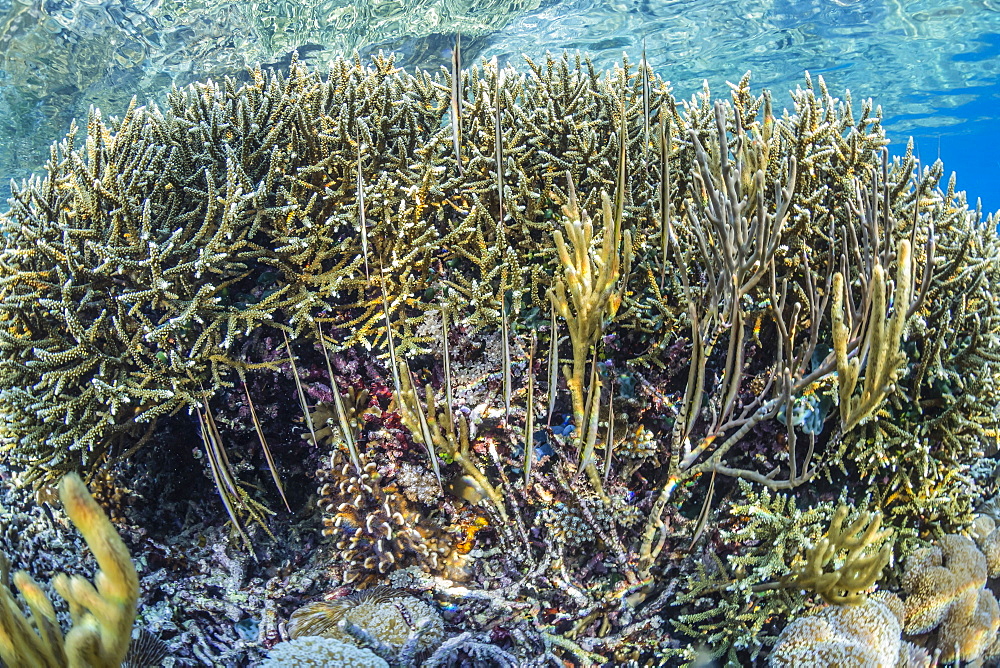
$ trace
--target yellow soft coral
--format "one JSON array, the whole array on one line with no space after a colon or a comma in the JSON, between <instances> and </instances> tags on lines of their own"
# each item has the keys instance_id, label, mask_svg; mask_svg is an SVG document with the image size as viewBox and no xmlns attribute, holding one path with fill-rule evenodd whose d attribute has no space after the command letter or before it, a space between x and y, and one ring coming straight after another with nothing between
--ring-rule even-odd
<instances>
[{"instance_id":1,"label":"yellow soft coral","mask_svg":"<svg viewBox=\"0 0 1000 668\"><path fill-rule=\"evenodd\" d=\"M841 506L836 510L827 534L808 550L804 564L791 572L783 581L786 586L817 591L827 603L840 605L857 603L865 598L865 592L874 586L891 556L891 544L884 542L892 533L891 528L880 531L881 513L863 513L845 529L843 524L851 510L846 506ZM841 552L845 553L840 564L834 567L835 558ZM875 550L881 541L883 546Z\"/></svg>"},{"instance_id":2,"label":"yellow soft coral","mask_svg":"<svg viewBox=\"0 0 1000 668\"><path fill-rule=\"evenodd\" d=\"M0 659L10 668L118 668L122 664L130 643L139 591L137 575L126 547L103 511L93 499L79 476L72 472L63 478L59 491L67 515L83 536L94 555L99 567L94 579L96 587L82 577L58 574L53 581L54 587L69 604L73 626L63 639L53 606L37 583L24 571L17 572L12 579L31 610L31 621L24 617L12 593L4 583L0 581ZM2 569L6 576L6 560Z\"/></svg>"}]
</instances>

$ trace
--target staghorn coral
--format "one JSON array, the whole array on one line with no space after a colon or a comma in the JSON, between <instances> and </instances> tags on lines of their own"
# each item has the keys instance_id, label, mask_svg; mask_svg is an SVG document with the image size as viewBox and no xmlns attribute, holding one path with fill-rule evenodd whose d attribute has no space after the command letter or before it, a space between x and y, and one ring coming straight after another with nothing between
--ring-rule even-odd
<instances>
[{"instance_id":1,"label":"staghorn coral","mask_svg":"<svg viewBox=\"0 0 1000 668\"><path fill-rule=\"evenodd\" d=\"M864 269L849 264L842 280L855 291L879 284L863 273L878 265L892 272L896 243L914 237L913 261L920 296L940 296L950 275L969 276L949 239L974 236L988 258L988 246L948 195L933 194L938 167L915 174L911 158L880 168L877 150L885 141L869 104L857 119L819 84L795 93L796 113L774 119L767 95L751 97L745 80L734 88L731 104L711 105L707 92L680 107L658 79L645 94L629 64L605 78L568 59L530 66L530 76L486 67L468 73L464 175L456 175L441 120L450 102L433 77L399 73L388 58L377 57L370 68L339 60L326 82L294 63L287 77L253 72L248 83L199 84L173 94L167 111L137 106L109 125L94 115L82 150L70 139L54 152L46 176L18 188L5 220L5 357L10 389L0 394L0 402L13 419L5 436L42 472L93 461L121 436L226 388L233 374L275 367L277 362L239 359L237 342L255 328L277 326L311 338L314 320L332 324L335 347L384 347L388 316L402 355L428 344L417 332L427 313L439 308L422 297L440 293L446 307L474 330L498 322L498 295L510 294L514 313L527 304L540 308L560 264L550 221L568 200L567 168L581 196L580 210L596 209L604 185L624 173L618 225L632 238L635 270L615 319L604 328L635 340L639 364L657 365L669 345L696 342L669 447L673 464L647 528L646 553L656 547L656 525L676 483L708 471L762 477L762 473L721 461L758 422L774 419L784 404L798 402L833 373L832 362L809 369L810 352L830 335L825 284L839 269L836 249L857 247L848 211L857 211L869 237L891 229L891 245ZM644 107L664 125L659 172L643 168L641 139ZM928 433L955 453L924 462L937 473L976 444L945 439L943 428ZM821 466L870 461L873 448L842 445ZM815 472L795 449L787 485L801 484ZM497 127L505 163L504 194L496 195L494 184ZM382 263L380 291L371 290L364 270L366 252ZM955 261L923 272L931 239ZM356 174L360 165L368 246L361 248ZM989 328L996 319L981 310L956 331ZM723 242L739 228L759 245L759 251ZM962 413L984 433L987 413L970 404ZM736 369L743 359L754 361L749 373L707 374L709 367ZM719 418L708 424L699 422L701 395ZM540 113L554 99L573 119ZM767 359L762 335L789 359ZM86 233L62 238L68 221L80 221ZM893 474L896 487L916 472L906 466ZM739 266L736 293L729 290L728 266ZM946 403L924 411L954 421ZM862 347L852 334L847 357L857 361ZM962 364L990 365L989 358L974 352ZM711 276L707 290L693 289L692 277ZM791 370L787 380L766 372L771 365ZM821 435L818 453L827 440L839 447L845 438ZM931 313L914 313L942 334ZM784 280L800 311L777 288ZM861 332L864 314L852 313L852 325ZM747 201L725 214L722 201ZM661 210L650 207L659 188ZM712 353L726 343L724 358Z\"/></svg>"},{"instance_id":2,"label":"staghorn coral","mask_svg":"<svg viewBox=\"0 0 1000 668\"><path fill-rule=\"evenodd\" d=\"M721 536L701 547L696 569L685 577L675 600L679 613L672 623L690 636L704 639L712 649L712 655L738 664L740 650L754 660L777 636L774 619L794 616L805 608L807 601L798 583L803 576L826 584L821 587L828 595L836 591L845 560L841 557L835 560L833 570L817 577L812 575L825 557L832 559L829 547L841 545L840 538L830 541L835 523L847 521L858 530L867 523L865 514L829 503L817 504L807 508L798 508L791 494L754 487L740 480L741 500L729 502L718 523ZM879 563L884 554L869 558Z\"/></svg>"},{"instance_id":3,"label":"staghorn coral","mask_svg":"<svg viewBox=\"0 0 1000 668\"><path fill-rule=\"evenodd\" d=\"M300 396L327 399L339 380L313 374L320 335L335 368L363 356L368 366L347 384L379 401L386 438L373 438L347 419L369 461L343 463L334 428L312 440L316 456L336 455L323 477L327 530L348 555L349 578L383 576L400 561L438 570L458 543L434 540L463 500L489 515L489 529L461 538L470 563L468 588L437 582L434 590L466 611L469 628L529 628L512 650L557 661L602 662L685 655L700 637L733 662L756 656L804 601L786 590L754 590L783 576L786 558L818 538L839 488L880 508L888 525L928 532L966 521L978 486L969 463L996 440L997 239L957 193L937 188L943 168L887 157L877 110L832 98L821 79L793 93L794 108L777 115L743 78L723 102L704 92L679 103L662 80L627 63L602 76L580 58L530 62L525 73L485 65L463 74L462 99L452 100L449 76L399 72L389 57L338 62L325 79L294 63L287 74L251 72L248 81L205 82L174 92L166 109L134 106L119 120L93 115L79 147L71 137L53 151L46 176L21 184L0 224L0 406L5 459L30 467L36 480L79 464L91 469L124 454L157 419L180 410L200 410L245 377L267 379L286 372L293 353L252 345L286 331L297 339ZM565 358L549 293L578 329L582 302L572 296L572 271L598 267L600 251L631 258L631 272L608 272L595 294L605 300ZM416 508L388 485L399 461L429 468L442 491L435 509ZM558 248L556 227L583 225L583 216L559 215L574 188L579 211L605 211L591 247ZM591 356L586 399L560 385L559 366ZM453 104L462 115L462 150L454 151L446 115ZM479 357L471 345L444 345L497 327ZM476 385L454 397L451 373ZM567 543L585 538L594 546L584 554ZM769 510L754 517L764 489ZM889 304L891 276L901 291Z\"/></svg>"},{"instance_id":4,"label":"staghorn coral","mask_svg":"<svg viewBox=\"0 0 1000 668\"><path fill-rule=\"evenodd\" d=\"M81 576L56 575L53 586L69 604L73 625L64 637L60 631L53 606L43 591L26 571L17 571L13 581L31 609L31 621L24 617L6 583L8 572L6 557L0 556L0 653L0 657L7 666L34 666L47 668L76 667L113 668L121 665L129 649L139 590L138 578L127 549L108 519L89 493L77 474L67 474L60 484L59 495L68 516L84 537L99 566L93 585Z\"/></svg>"}]
</instances>

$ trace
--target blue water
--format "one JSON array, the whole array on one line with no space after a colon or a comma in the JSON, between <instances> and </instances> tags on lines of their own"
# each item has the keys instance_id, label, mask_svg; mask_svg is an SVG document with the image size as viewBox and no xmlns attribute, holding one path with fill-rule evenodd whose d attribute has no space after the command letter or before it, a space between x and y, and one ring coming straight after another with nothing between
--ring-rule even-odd
<instances>
[{"instance_id":1,"label":"blue water","mask_svg":"<svg viewBox=\"0 0 1000 668\"><path fill-rule=\"evenodd\" d=\"M521 51L537 56L550 49L577 48L593 53L595 62L607 66L620 61L623 50L637 61L645 39L647 59L660 75L674 83L676 93L685 98L707 81L718 95L726 92L726 81L737 81L745 71L752 71L754 87L769 87L778 94L802 84L805 71L823 76L834 96L851 89L855 106L868 97L882 107L891 150L902 154L910 137L915 139L917 154L927 163L941 157L948 172L958 173L957 188L967 191L970 205L981 199L984 211L1000 211L1000 0L901 0L730 0L724 3L707 0L626 0L619 2L558 2L513 21L495 36L485 55L503 59ZM791 101L785 95L774 96L785 106Z\"/></svg>"},{"instance_id":2,"label":"blue water","mask_svg":"<svg viewBox=\"0 0 1000 668\"><path fill-rule=\"evenodd\" d=\"M645 40L648 62L685 98L707 81L718 96L726 93L726 84L751 69L755 88L771 87L782 106L789 100L783 92L802 84L805 71L823 76L835 96L850 88L856 105L867 96L883 107L892 149L900 153L911 135L924 162L941 157L973 204L980 198L986 211L1000 210L1000 0L605 0L499 0L495 2L408 0L351 4L342 0L306 0L250 3L227 0L0 0L0 198L6 197L8 178L25 176L45 161L49 143L65 131L71 118L85 119L89 105L99 105L106 114L121 114L133 93L142 101L161 98L169 86L240 71L258 62L280 67L297 47L311 63L321 66L339 52L368 54L380 48L398 52L402 65L434 68L446 64L455 32L462 32L466 65L484 58L517 65L523 52L535 58L569 49L589 53L598 67L610 67L621 61L623 50L636 63Z\"/></svg>"}]
</instances>

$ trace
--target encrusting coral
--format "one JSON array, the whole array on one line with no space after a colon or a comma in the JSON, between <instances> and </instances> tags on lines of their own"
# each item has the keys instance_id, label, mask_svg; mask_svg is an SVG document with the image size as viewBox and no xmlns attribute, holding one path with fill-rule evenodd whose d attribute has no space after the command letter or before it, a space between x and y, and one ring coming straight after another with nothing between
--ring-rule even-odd
<instances>
[{"instance_id":1,"label":"encrusting coral","mask_svg":"<svg viewBox=\"0 0 1000 668\"><path fill-rule=\"evenodd\" d=\"M120 119L91 115L84 138L69 137L53 149L45 174L16 187L0 225L0 431L4 458L38 485L68 469L111 467L153 439L156 423L184 409L198 414L209 465L231 516L268 519L229 463L223 410L252 405L252 382L293 383L310 433L308 469L321 471L319 512L341 560L336 576L356 583L391 576L394 569L415 566L439 601L462 607L463 631L504 628L503 646L481 652L577 663L694 660L699 638L732 663L756 659L806 599L794 588L772 588L833 518L840 489L879 516L904 554L916 540L966 525L982 485L970 465L996 442L1000 403L1000 239L950 184L939 189L943 166L919 164L910 151L890 160L878 109L833 98L820 78L793 93L793 109L775 115L769 94L752 95L746 77L721 101L704 92L679 102L643 62L599 75L583 58L529 62L526 73L487 64L451 74L403 73L381 54L369 64L339 59L324 78L293 61L289 71L197 84L172 92L166 108L132 105ZM833 600L855 600L883 568L888 550L864 552L882 526L839 515L850 568L831 575L827 555L810 554L814 573L799 580ZM244 472L265 456L272 473L283 463L269 452L254 412L261 450L244 453ZM462 584L451 580L454 554L462 555Z\"/></svg>"},{"instance_id":2,"label":"encrusting coral","mask_svg":"<svg viewBox=\"0 0 1000 668\"><path fill-rule=\"evenodd\" d=\"M434 649L440 644L443 636L443 622L439 613L426 603L400 590L383 585L364 590L330 601L317 601L296 610L289 619L288 632L291 637L323 636L347 642L357 642L353 635L340 624L345 621L359 628L376 640L399 650L414 636L417 650Z\"/></svg>"},{"instance_id":3,"label":"encrusting coral","mask_svg":"<svg viewBox=\"0 0 1000 668\"><path fill-rule=\"evenodd\" d=\"M37 583L23 570L14 574L14 582L31 609L31 621L25 618L7 584L7 560L0 555L0 657L8 668L118 668L126 657L129 648L139 592L138 578L127 549L107 517L90 495L78 474L67 474L60 483L59 495L68 516L81 533L94 555L99 567L92 584L80 576L57 575L53 582L54 587L69 604L73 625L63 638L53 606Z\"/></svg>"},{"instance_id":4,"label":"encrusting coral","mask_svg":"<svg viewBox=\"0 0 1000 668\"><path fill-rule=\"evenodd\" d=\"M258 664L259 668L330 668L334 666L345 668L389 668L389 664L371 651L337 639L314 636L306 636L277 644L269 652L268 659Z\"/></svg>"}]
</instances>

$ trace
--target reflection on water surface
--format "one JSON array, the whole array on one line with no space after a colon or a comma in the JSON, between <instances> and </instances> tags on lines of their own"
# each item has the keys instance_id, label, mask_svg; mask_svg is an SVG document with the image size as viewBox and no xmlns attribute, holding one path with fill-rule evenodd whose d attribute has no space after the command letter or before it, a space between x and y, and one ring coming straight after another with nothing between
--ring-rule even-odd
<instances>
[{"instance_id":1,"label":"reflection on water surface","mask_svg":"<svg viewBox=\"0 0 1000 668\"><path fill-rule=\"evenodd\" d=\"M83 118L92 104L109 113L121 113L131 97L160 100L167 89L200 78L237 74L258 62L278 68L288 63L292 51L319 67L341 52L371 53L381 49L398 52L401 65L436 68L448 64L454 33L462 32L466 64L488 57L516 64L522 53L540 58L546 51L579 50L591 53L596 66L609 67L621 61L623 51L637 61L645 38L648 61L684 95L697 90L705 79L717 90L752 69L756 86L768 86L780 93L801 83L803 71L824 75L833 91L852 90L855 100L871 96L885 108L889 132L897 144L914 134L926 161L940 155L963 176L958 183L1000 208L1000 164L981 157L985 145L993 155L1000 146L997 111L1000 107L1000 2L993 0L922 1L902 3L892 0L606 0L491 0L389 0L355 3L338 0L282 0L271 2L222 2L199 0L0 0L0 133L0 177L23 176L44 160L49 142L64 132L71 117ZM972 134L978 151L955 139Z\"/></svg>"}]
</instances>

